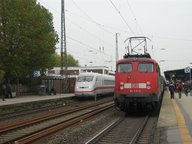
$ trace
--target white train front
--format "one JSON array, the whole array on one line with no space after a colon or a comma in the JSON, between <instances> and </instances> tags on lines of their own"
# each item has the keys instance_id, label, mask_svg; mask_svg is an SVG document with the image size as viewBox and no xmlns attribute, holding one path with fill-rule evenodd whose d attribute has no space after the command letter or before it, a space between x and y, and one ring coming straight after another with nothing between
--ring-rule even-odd
<instances>
[{"instance_id":1,"label":"white train front","mask_svg":"<svg viewBox=\"0 0 192 144\"><path fill-rule=\"evenodd\" d=\"M89 72L84 72L86 73L80 73L76 80L75 89L75 96L84 97L92 96L97 96L101 95L110 94L114 93L114 84L115 80L114 76L110 75L101 74Z\"/></svg>"}]
</instances>

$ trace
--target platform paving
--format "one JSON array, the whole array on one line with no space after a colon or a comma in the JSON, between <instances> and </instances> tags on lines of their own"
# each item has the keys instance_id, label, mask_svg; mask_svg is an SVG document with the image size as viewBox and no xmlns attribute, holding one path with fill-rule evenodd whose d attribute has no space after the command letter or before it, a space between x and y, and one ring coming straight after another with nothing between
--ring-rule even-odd
<instances>
[{"instance_id":1,"label":"platform paving","mask_svg":"<svg viewBox=\"0 0 192 144\"><path fill-rule=\"evenodd\" d=\"M42 95L44 96L36 95L24 96L20 96L12 98L6 98L5 101L4 101L0 99L0 106L15 104L20 103L24 103L37 101L46 100L53 99L64 98L73 97L74 95L74 93L70 93L68 94L64 94L48 95Z\"/></svg>"},{"instance_id":2,"label":"platform paving","mask_svg":"<svg viewBox=\"0 0 192 144\"><path fill-rule=\"evenodd\" d=\"M157 126L157 130L159 138L159 142L156 143L161 144L192 144L192 140L191 136L192 126L191 127L192 119L192 96L185 96L185 94L182 94L182 98L180 100L177 93L175 93L175 99L170 99L170 96L167 90L164 94L164 96L160 113Z\"/></svg>"}]
</instances>

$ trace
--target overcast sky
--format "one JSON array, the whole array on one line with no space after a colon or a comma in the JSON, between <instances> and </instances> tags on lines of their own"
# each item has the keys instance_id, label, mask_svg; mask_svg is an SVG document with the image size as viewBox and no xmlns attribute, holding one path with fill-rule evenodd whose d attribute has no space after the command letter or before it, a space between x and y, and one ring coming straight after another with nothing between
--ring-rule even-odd
<instances>
[{"instance_id":1,"label":"overcast sky","mask_svg":"<svg viewBox=\"0 0 192 144\"><path fill-rule=\"evenodd\" d=\"M88 65L100 66L105 65L115 70L115 49L116 45L115 40L115 34L118 33L119 60L126 53L125 49L126 45L124 42L128 37L135 36L144 36L148 37L152 40L150 45L153 45L153 50L149 47L149 51L153 57L159 62L163 71L168 70L184 68L188 66L192 66L192 41L192 20L191 16L192 12L192 0L65 0L65 4L67 45L67 52L73 55L79 62L81 66ZM60 26L61 0L37 0L42 5L48 9L53 15L55 28L60 38ZM57 46L57 52L60 53L60 43Z\"/></svg>"}]
</instances>

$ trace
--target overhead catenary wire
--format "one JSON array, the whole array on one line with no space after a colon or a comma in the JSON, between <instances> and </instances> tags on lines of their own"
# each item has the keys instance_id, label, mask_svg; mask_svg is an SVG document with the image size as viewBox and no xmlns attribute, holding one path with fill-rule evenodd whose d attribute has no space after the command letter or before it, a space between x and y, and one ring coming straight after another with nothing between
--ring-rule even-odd
<instances>
[{"instance_id":1,"label":"overhead catenary wire","mask_svg":"<svg viewBox=\"0 0 192 144\"><path fill-rule=\"evenodd\" d=\"M131 33L135 35L135 33L129 25L123 16L120 11L115 5L112 1L113 0L109 0L110 2L113 6L122 19L130 31Z\"/></svg>"},{"instance_id":2,"label":"overhead catenary wire","mask_svg":"<svg viewBox=\"0 0 192 144\"><path fill-rule=\"evenodd\" d=\"M97 48L94 47L92 43L91 44L89 43L78 39L73 36L65 37L68 39L72 38L74 42L75 41L80 45L75 47L80 47L84 45L85 47L85 44L87 48L90 48L91 45L91 49L98 52L103 55L103 59L107 59L108 60L111 55L115 60L114 56L115 52L114 54L109 54L107 50L108 49L110 48L111 49L115 48L115 45L114 46L111 44L107 43L107 41L105 41L105 44L109 45L107 47L103 45L103 46L101 45ZM110 30L111 28L111 27L103 25L94 20L93 18L89 16L91 18L79 16L78 18L81 18L81 20L87 20L85 21L90 22L99 28L104 32L113 36L116 34ZM102 38L100 38L96 35L92 33L87 28L75 23L76 26L80 28L79 29L85 32L89 35L93 37L95 37L95 39L102 40ZM56 14L60 15L60 11L59 13L58 9L55 9L50 6L48 6L48 4L44 2L41 1L43 0L37 0L40 1L49 9L51 9L56 12ZM65 9L65 12L74 16L75 14L67 9ZM68 14L67 19L68 23L69 21L74 24ZM70 49L72 48L73 49L74 47L69 46L72 47L67 50L71 51ZM75 50L72 52L76 55L78 54L75 54ZM101 51L99 51L99 48L101 48ZM83 10L82 8L81 10ZM115 44L115 40L114 43ZM114 28L113 29L114 31ZM113 38L114 40L114 37ZM68 42L67 43L68 45Z\"/></svg>"},{"instance_id":3,"label":"overhead catenary wire","mask_svg":"<svg viewBox=\"0 0 192 144\"><path fill-rule=\"evenodd\" d=\"M100 28L102 29L102 31L108 32L106 33L113 35L114 37L114 33L107 30L105 27L110 27L108 26L107 26L100 24L94 20L93 21L93 17L92 19L84 10L83 12L83 8L82 10L73 0L73 2L75 5L77 7L90 19L88 20L95 24ZM72 21L71 19L67 18L65 18L73 24L77 26L82 30L88 33L92 36L97 37L97 39L102 40L102 39L90 32L85 28L84 28L78 24ZM59 15L61 14L57 11L58 10L52 8L43 2L41 0L41 4L42 3L54 11ZM75 14L66 9L65 8L65 12L69 13L70 14L75 15ZM81 16L77 16L80 17L83 19L83 17ZM107 44L111 46L113 45L109 44Z\"/></svg>"},{"instance_id":4,"label":"overhead catenary wire","mask_svg":"<svg viewBox=\"0 0 192 144\"><path fill-rule=\"evenodd\" d=\"M81 41L75 39L69 36L67 36L67 38L76 42L91 49L97 51L95 52L100 52L100 50L96 48ZM107 56L112 56L108 54L106 54L103 50L103 54L105 54Z\"/></svg>"},{"instance_id":5,"label":"overhead catenary wire","mask_svg":"<svg viewBox=\"0 0 192 144\"><path fill-rule=\"evenodd\" d=\"M104 25L100 24L93 20L93 18L91 18L88 14L87 15L85 11L82 10L84 9L81 9L73 0L73 2L76 6L77 7L82 11L83 11L83 13L89 18L89 22L90 21L98 26L100 27L98 28L100 28L104 31L109 33L110 34L114 35L114 33L107 30L106 30ZM98 40L101 40L101 38L100 38L87 30L85 29L87 28L84 28L78 24L74 22L68 18L65 18L72 23L77 26L82 30L86 32L90 35L94 37L97 37ZM57 13L59 16L60 14L61 13L57 10L52 8L42 1L40 2L42 3L47 7L51 9ZM75 15L73 13L66 9L65 8L65 12ZM84 42L80 42L80 41L78 42L85 45L89 45ZM113 45L109 44L107 44L111 47L115 47ZM75 40L75 38L70 37L71 39Z\"/></svg>"},{"instance_id":6,"label":"overhead catenary wire","mask_svg":"<svg viewBox=\"0 0 192 144\"><path fill-rule=\"evenodd\" d=\"M112 59L112 56L108 57L110 56L106 56L103 52L98 52L92 51L92 49L89 51L82 51L82 48L86 48L87 47L83 45L82 44L81 49L77 49L75 50L69 49L68 52L69 50L69 54L75 55L75 57L76 57L78 61L82 61L87 62L93 61L94 63L94 65L99 65L103 63L99 62L98 64L98 60L100 59L104 60L101 62L105 63L109 63L109 61L111 64L116 62ZM67 43L69 47L70 46L74 47L75 46L74 43L70 43L69 39ZM85 57L79 54L82 53L84 54L82 55L90 55L91 53L91 57ZM77 53L78 51L78 55ZM108 60L110 59L110 61Z\"/></svg>"},{"instance_id":7,"label":"overhead catenary wire","mask_svg":"<svg viewBox=\"0 0 192 144\"><path fill-rule=\"evenodd\" d=\"M160 39L169 40L173 40L176 41L174 40L179 41L177 40L182 41L187 41L191 42L192 40L192 39L187 39L179 38L169 37L157 36L154 35L150 37L154 37L155 39L155 37Z\"/></svg>"},{"instance_id":8,"label":"overhead catenary wire","mask_svg":"<svg viewBox=\"0 0 192 144\"><path fill-rule=\"evenodd\" d=\"M90 22L93 23L99 27L99 28L104 29L104 31L112 36L114 36L115 33L111 31L107 30L108 29L114 29L112 30L116 29L117 31L128 32L127 30L123 30L123 29L112 26L100 24L101 23L97 22L92 18L91 18L85 11L86 15L90 18L86 19L80 15L78 15L70 11L66 8L65 7L65 12L74 16L78 16L77 17ZM41 0L37 0L39 1L48 8L53 10L54 11L59 15L60 15L60 12L56 9L52 8L52 7L45 3ZM83 11L77 4L75 1L76 7L77 5L80 9L81 10ZM73 1L74 3L74 0Z\"/></svg>"},{"instance_id":9,"label":"overhead catenary wire","mask_svg":"<svg viewBox=\"0 0 192 144\"><path fill-rule=\"evenodd\" d=\"M101 38L93 33L90 32L85 28L74 22L68 18L65 18L77 27L83 31L87 33L91 36L101 41L102 41L102 38ZM109 46L114 47L114 45L112 45L108 43L107 43Z\"/></svg>"},{"instance_id":10,"label":"overhead catenary wire","mask_svg":"<svg viewBox=\"0 0 192 144\"><path fill-rule=\"evenodd\" d=\"M104 25L99 23L96 21L85 12L82 8L78 6L76 2L73 0L71 0L76 7L81 11L82 11L85 16L86 14L86 16L91 22L95 24L100 28L106 32L111 34L115 34L111 32L107 30L106 30Z\"/></svg>"},{"instance_id":11,"label":"overhead catenary wire","mask_svg":"<svg viewBox=\"0 0 192 144\"><path fill-rule=\"evenodd\" d=\"M99 26L103 26L99 23L98 23L91 17L82 9L81 10L81 6L80 8L74 0L71 0L78 9L83 12L85 16L87 16L88 19L94 23Z\"/></svg>"},{"instance_id":12,"label":"overhead catenary wire","mask_svg":"<svg viewBox=\"0 0 192 144\"><path fill-rule=\"evenodd\" d=\"M126 2L132 14L134 19L136 22L136 23L138 26L140 30L142 35L144 35L140 25L139 24L139 23L132 8L131 5L128 0L126 0Z\"/></svg>"}]
</instances>

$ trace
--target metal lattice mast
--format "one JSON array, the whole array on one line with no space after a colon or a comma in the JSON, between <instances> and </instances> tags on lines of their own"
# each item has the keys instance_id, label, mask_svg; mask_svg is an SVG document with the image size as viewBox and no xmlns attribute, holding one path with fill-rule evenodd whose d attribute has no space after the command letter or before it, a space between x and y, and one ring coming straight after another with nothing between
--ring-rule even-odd
<instances>
[{"instance_id":1,"label":"metal lattice mast","mask_svg":"<svg viewBox=\"0 0 192 144\"><path fill-rule=\"evenodd\" d=\"M61 74L63 77L64 73L64 69L63 69L65 66L65 81L67 81L67 54L66 41L66 37L65 22L65 9L64 0L61 0Z\"/></svg>"},{"instance_id":2,"label":"metal lattice mast","mask_svg":"<svg viewBox=\"0 0 192 144\"><path fill-rule=\"evenodd\" d=\"M64 0L61 0L61 71L60 72L63 77L63 73L64 61L64 51L63 53L64 49L64 32L63 34L64 28L63 24L64 14L63 16L64 8Z\"/></svg>"}]
</instances>

